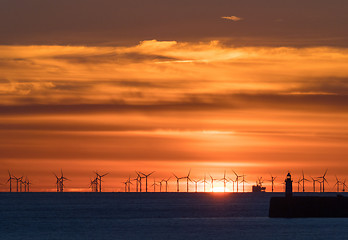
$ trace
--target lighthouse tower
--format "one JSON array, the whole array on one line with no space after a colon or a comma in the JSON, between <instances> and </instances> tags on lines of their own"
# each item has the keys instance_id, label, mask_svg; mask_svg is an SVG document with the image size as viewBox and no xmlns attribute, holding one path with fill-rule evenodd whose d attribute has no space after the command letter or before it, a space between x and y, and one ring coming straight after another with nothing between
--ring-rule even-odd
<instances>
[{"instance_id":1,"label":"lighthouse tower","mask_svg":"<svg viewBox=\"0 0 348 240\"><path fill-rule=\"evenodd\" d=\"M294 181L292 181L290 172L289 171L285 180L286 187L285 194L286 198L291 198L293 194L292 191L292 182Z\"/></svg>"}]
</instances>

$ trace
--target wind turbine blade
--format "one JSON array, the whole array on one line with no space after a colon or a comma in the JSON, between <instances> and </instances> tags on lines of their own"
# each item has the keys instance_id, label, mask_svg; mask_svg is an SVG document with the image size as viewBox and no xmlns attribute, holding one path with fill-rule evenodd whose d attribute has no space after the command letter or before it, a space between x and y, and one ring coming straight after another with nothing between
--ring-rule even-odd
<instances>
[{"instance_id":1,"label":"wind turbine blade","mask_svg":"<svg viewBox=\"0 0 348 240\"><path fill-rule=\"evenodd\" d=\"M235 177L238 177L237 173L233 170L232 169L233 173L237 176Z\"/></svg>"},{"instance_id":2,"label":"wind turbine blade","mask_svg":"<svg viewBox=\"0 0 348 240\"><path fill-rule=\"evenodd\" d=\"M327 168L323 176L324 178L326 175L328 170Z\"/></svg>"}]
</instances>

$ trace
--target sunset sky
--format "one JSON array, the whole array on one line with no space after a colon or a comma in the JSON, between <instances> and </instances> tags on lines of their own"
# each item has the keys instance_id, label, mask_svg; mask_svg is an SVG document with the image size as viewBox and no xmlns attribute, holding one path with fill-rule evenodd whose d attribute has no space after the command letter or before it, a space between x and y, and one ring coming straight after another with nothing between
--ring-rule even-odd
<instances>
[{"instance_id":1,"label":"sunset sky","mask_svg":"<svg viewBox=\"0 0 348 240\"><path fill-rule=\"evenodd\" d=\"M26 176L32 180L32 191L55 191L55 178L52 172L59 173L61 169L71 181L66 182L66 191L90 191L88 187L94 171L109 172L103 183L104 191L123 191L123 180L129 177L135 178L135 170L146 172L156 171L150 181L171 177L170 190L175 191L175 183L172 173L183 176L191 169L192 178L201 180L204 175L220 179L226 169L229 177L233 177L233 170L246 176L248 192L258 177L270 180L270 174L278 176L276 190L282 191L281 183L289 169L297 180L303 169L307 178L320 176L328 169L329 190L333 190L335 175L342 179L348 176L348 30L348 0L269 1L249 0L204 0L176 1L134 0L130 1L108 0L57 0L48 1L0 0L0 184L0 191L8 191L8 169L17 177ZM222 186L221 182L216 185L218 191ZM312 183L305 184L311 190ZM270 183L265 181L268 191Z\"/></svg>"}]
</instances>

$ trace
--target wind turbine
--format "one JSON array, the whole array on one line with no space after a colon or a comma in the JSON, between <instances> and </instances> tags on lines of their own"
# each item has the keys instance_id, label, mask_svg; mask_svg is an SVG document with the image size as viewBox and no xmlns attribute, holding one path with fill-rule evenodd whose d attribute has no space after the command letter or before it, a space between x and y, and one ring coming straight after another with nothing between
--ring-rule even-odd
<instances>
[{"instance_id":1,"label":"wind turbine","mask_svg":"<svg viewBox=\"0 0 348 240\"><path fill-rule=\"evenodd\" d=\"M313 184L313 192L316 192L315 187L315 182L317 181L319 180L317 180L312 177L311 177Z\"/></svg>"},{"instance_id":2,"label":"wind turbine","mask_svg":"<svg viewBox=\"0 0 348 240\"><path fill-rule=\"evenodd\" d=\"M343 186L342 187L342 191L345 192L345 187L347 187L346 183L346 179L345 179L342 184Z\"/></svg>"},{"instance_id":3,"label":"wind turbine","mask_svg":"<svg viewBox=\"0 0 348 240\"><path fill-rule=\"evenodd\" d=\"M226 192L226 182L230 181L226 178L226 169L224 172L224 177L220 180L224 182L224 192Z\"/></svg>"},{"instance_id":4,"label":"wind turbine","mask_svg":"<svg viewBox=\"0 0 348 240\"><path fill-rule=\"evenodd\" d=\"M121 183L125 184L125 190L123 191L127 192L127 187L128 181L126 181Z\"/></svg>"},{"instance_id":5,"label":"wind turbine","mask_svg":"<svg viewBox=\"0 0 348 240\"><path fill-rule=\"evenodd\" d=\"M97 177L96 176L97 182L99 179L99 192L102 192L102 177L106 176L108 173L107 173L100 175L96 170L95 173Z\"/></svg>"},{"instance_id":6,"label":"wind turbine","mask_svg":"<svg viewBox=\"0 0 348 240\"><path fill-rule=\"evenodd\" d=\"M300 188L301 178L298 178L300 179L296 182L294 182L298 184L298 192L300 192Z\"/></svg>"},{"instance_id":7,"label":"wind turbine","mask_svg":"<svg viewBox=\"0 0 348 240\"><path fill-rule=\"evenodd\" d=\"M162 184L164 181L164 179L162 179L159 183L160 188L160 192L162 192Z\"/></svg>"},{"instance_id":8,"label":"wind turbine","mask_svg":"<svg viewBox=\"0 0 348 240\"><path fill-rule=\"evenodd\" d=\"M20 192L22 192L22 187L24 184L24 192L26 192L26 183L25 179L24 182L22 177L20 180Z\"/></svg>"},{"instance_id":9,"label":"wind turbine","mask_svg":"<svg viewBox=\"0 0 348 240\"><path fill-rule=\"evenodd\" d=\"M59 177L54 173L53 174L55 175L56 179L57 192L60 192L61 186L60 188L61 182L61 181Z\"/></svg>"},{"instance_id":10,"label":"wind turbine","mask_svg":"<svg viewBox=\"0 0 348 240\"><path fill-rule=\"evenodd\" d=\"M237 190L238 193L239 189L238 187L239 185L239 177L243 177L241 176L240 176L234 171L233 171L236 176Z\"/></svg>"},{"instance_id":11,"label":"wind turbine","mask_svg":"<svg viewBox=\"0 0 348 240\"><path fill-rule=\"evenodd\" d=\"M305 181L309 181L308 182L310 181L304 177L304 173L302 170L302 177L300 181L304 183L302 184L303 190L304 193L305 191Z\"/></svg>"},{"instance_id":12,"label":"wind turbine","mask_svg":"<svg viewBox=\"0 0 348 240\"><path fill-rule=\"evenodd\" d=\"M166 185L165 189L165 192L167 192L168 188L168 182L170 178L166 179L162 179L159 183L160 183L160 192L162 192L162 187L164 181Z\"/></svg>"},{"instance_id":13,"label":"wind turbine","mask_svg":"<svg viewBox=\"0 0 348 240\"><path fill-rule=\"evenodd\" d=\"M141 176L141 173L136 171L137 174L139 179L139 191L142 192L142 178L146 178L143 176Z\"/></svg>"},{"instance_id":14,"label":"wind turbine","mask_svg":"<svg viewBox=\"0 0 348 240\"><path fill-rule=\"evenodd\" d=\"M66 180L70 180L65 177L64 176L61 168L61 175L60 179L61 183L61 192L63 192L64 188L64 181Z\"/></svg>"},{"instance_id":15,"label":"wind turbine","mask_svg":"<svg viewBox=\"0 0 348 240\"><path fill-rule=\"evenodd\" d=\"M154 178L154 183L152 185L154 188L154 192L156 192L156 185L158 185L158 184L155 180Z\"/></svg>"},{"instance_id":16,"label":"wind turbine","mask_svg":"<svg viewBox=\"0 0 348 240\"><path fill-rule=\"evenodd\" d=\"M191 181L190 176L189 178L191 170L190 168L188 175L185 177L187 181L187 192L189 192L189 181Z\"/></svg>"},{"instance_id":17,"label":"wind turbine","mask_svg":"<svg viewBox=\"0 0 348 240\"><path fill-rule=\"evenodd\" d=\"M24 181L20 181L23 183L24 187L24 192L27 192L27 188L28 184L27 185L28 179L27 175Z\"/></svg>"},{"instance_id":18,"label":"wind turbine","mask_svg":"<svg viewBox=\"0 0 348 240\"><path fill-rule=\"evenodd\" d=\"M90 180L90 184L89 188L93 189L92 190L92 192L98 192L98 180L96 177L94 180Z\"/></svg>"},{"instance_id":19,"label":"wind turbine","mask_svg":"<svg viewBox=\"0 0 348 240\"><path fill-rule=\"evenodd\" d=\"M337 186L337 192L339 192L339 185L341 184L341 180L340 182L338 178L337 177L337 176L335 176L336 178L336 182L334 186L333 187Z\"/></svg>"},{"instance_id":20,"label":"wind turbine","mask_svg":"<svg viewBox=\"0 0 348 240\"><path fill-rule=\"evenodd\" d=\"M136 181L136 192L139 192L139 180L140 182L139 178L140 178L138 174L137 177L131 180Z\"/></svg>"},{"instance_id":21,"label":"wind turbine","mask_svg":"<svg viewBox=\"0 0 348 240\"><path fill-rule=\"evenodd\" d=\"M148 192L148 179L147 179L150 175L154 173L155 171L152 172L148 174L145 174L141 172L138 173L142 174L145 178L146 182L146 192Z\"/></svg>"},{"instance_id":22,"label":"wind turbine","mask_svg":"<svg viewBox=\"0 0 348 240\"><path fill-rule=\"evenodd\" d=\"M130 178L130 176L127 181L128 185L128 192L130 192L130 185L132 184Z\"/></svg>"},{"instance_id":23,"label":"wind turbine","mask_svg":"<svg viewBox=\"0 0 348 240\"><path fill-rule=\"evenodd\" d=\"M27 191L30 192L30 185L32 184L28 178L27 183Z\"/></svg>"},{"instance_id":24,"label":"wind turbine","mask_svg":"<svg viewBox=\"0 0 348 240\"><path fill-rule=\"evenodd\" d=\"M243 191L244 193L244 188L246 181L245 180L245 176L247 176L243 174L242 177L242 181L241 181L243 184ZM237 184L237 186L238 186L238 185Z\"/></svg>"},{"instance_id":25,"label":"wind turbine","mask_svg":"<svg viewBox=\"0 0 348 240\"><path fill-rule=\"evenodd\" d=\"M19 188L18 187L19 183L22 179L23 177L18 178L14 176L14 180L15 179L17 184L16 185L16 189L18 193Z\"/></svg>"},{"instance_id":26,"label":"wind turbine","mask_svg":"<svg viewBox=\"0 0 348 240\"><path fill-rule=\"evenodd\" d=\"M325 182L327 182L328 184L328 182L325 177L327 173L328 169L327 168L323 176L317 177L320 179L322 179L322 192L325 192Z\"/></svg>"},{"instance_id":27,"label":"wind turbine","mask_svg":"<svg viewBox=\"0 0 348 240\"><path fill-rule=\"evenodd\" d=\"M10 172L11 171L8 171L9 175L9 179L6 181L10 183L10 192L12 192L12 180L15 180L15 177L12 176Z\"/></svg>"},{"instance_id":28,"label":"wind turbine","mask_svg":"<svg viewBox=\"0 0 348 240\"><path fill-rule=\"evenodd\" d=\"M170 176L168 179L164 180L166 183L166 192L168 192L168 182L171 178Z\"/></svg>"},{"instance_id":29,"label":"wind turbine","mask_svg":"<svg viewBox=\"0 0 348 240\"><path fill-rule=\"evenodd\" d=\"M204 178L202 182L204 185L204 192L206 192L206 183L208 183L206 180L206 172L204 175Z\"/></svg>"},{"instance_id":30,"label":"wind turbine","mask_svg":"<svg viewBox=\"0 0 348 240\"><path fill-rule=\"evenodd\" d=\"M179 181L180 179L184 179L186 177L177 177L173 172L173 174L177 181L177 192L179 192Z\"/></svg>"},{"instance_id":31,"label":"wind turbine","mask_svg":"<svg viewBox=\"0 0 348 240\"><path fill-rule=\"evenodd\" d=\"M271 181L270 179L272 186L272 192L274 192L274 182L277 177L273 177L272 173L271 175Z\"/></svg>"},{"instance_id":32,"label":"wind turbine","mask_svg":"<svg viewBox=\"0 0 348 240\"><path fill-rule=\"evenodd\" d=\"M317 181L320 185L320 191L318 192L322 192L322 185L323 181L317 180Z\"/></svg>"},{"instance_id":33,"label":"wind turbine","mask_svg":"<svg viewBox=\"0 0 348 240\"><path fill-rule=\"evenodd\" d=\"M198 183L202 180L192 180L195 184L195 191L197 194L198 184Z\"/></svg>"},{"instance_id":34,"label":"wind turbine","mask_svg":"<svg viewBox=\"0 0 348 240\"><path fill-rule=\"evenodd\" d=\"M218 180L216 179L215 179L210 175L212 187L211 188L212 192L214 192L214 180Z\"/></svg>"},{"instance_id":35,"label":"wind turbine","mask_svg":"<svg viewBox=\"0 0 348 240\"><path fill-rule=\"evenodd\" d=\"M229 178L233 185L232 192L235 192L235 180L234 180L231 178Z\"/></svg>"}]
</instances>

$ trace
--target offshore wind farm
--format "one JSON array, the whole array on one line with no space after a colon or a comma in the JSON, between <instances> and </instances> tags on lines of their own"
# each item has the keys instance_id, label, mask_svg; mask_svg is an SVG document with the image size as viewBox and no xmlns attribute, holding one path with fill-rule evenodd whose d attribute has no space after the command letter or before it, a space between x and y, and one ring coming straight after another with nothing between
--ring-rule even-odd
<instances>
[{"instance_id":1,"label":"offshore wind farm","mask_svg":"<svg viewBox=\"0 0 348 240\"><path fill-rule=\"evenodd\" d=\"M202 176L190 177L192 168L186 175L179 177L174 173L167 176L156 176L156 170L145 174L141 171L133 171L133 175L129 174L122 182L114 183L115 187L107 192L120 192L120 185L124 186L123 192L135 192L139 193L144 192L215 192L233 193L246 192L276 192L273 190L276 189L280 192L284 192L285 186L284 182L278 177L279 181L276 181L277 177L271 174L267 177L258 177L252 180L255 184L248 183L247 179L245 174L240 175L234 170L229 171L224 170L220 176L215 174L214 177L210 174L207 182L206 173ZM325 193L325 184L327 185L326 192L345 192L347 187L346 181L346 177L334 175L335 182L328 183L327 176L328 168L323 174L315 177L309 176L310 180L307 179L303 170L299 173L298 181L294 181L297 192L314 192ZM94 171L95 177L87 182L85 186L77 186L69 179L65 177L61 169L59 178L54 172L53 174L56 179L56 192L64 192L65 186L64 181L70 181L71 189L81 189L76 192L102 192L102 182L106 182L103 178L112 172L100 173ZM17 177L8 170L8 178L5 183L1 187L2 191L6 191L6 184L9 192L30 192L30 186L32 183L26 176L24 181L23 176ZM305 188L306 181L312 188ZM49 191L49 189L40 189L44 192ZM245 184L248 184L248 190L246 191ZM72 193L75 190L67 190ZM315 186L319 183L319 188ZM266 186L265 181L269 182Z\"/></svg>"}]
</instances>

